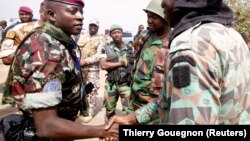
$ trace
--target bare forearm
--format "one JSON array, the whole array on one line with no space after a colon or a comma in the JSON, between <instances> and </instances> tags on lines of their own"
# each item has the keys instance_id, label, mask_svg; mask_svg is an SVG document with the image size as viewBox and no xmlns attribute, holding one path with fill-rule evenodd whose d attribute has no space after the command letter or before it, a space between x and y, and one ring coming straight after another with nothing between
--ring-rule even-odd
<instances>
[{"instance_id":1,"label":"bare forearm","mask_svg":"<svg viewBox=\"0 0 250 141\"><path fill-rule=\"evenodd\" d=\"M45 123L44 122L42 128L38 128L37 135L44 138L57 139L76 139L91 138L95 137L97 138L102 136L103 131L103 127L101 126L93 126L83 125L75 122L60 118L56 119L58 120L52 120Z\"/></svg>"},{"instance_id":2,"label":"bare forearm","mask_svg":"<svg viewBox=\"0 0 250 141\"><path fill-rule=\"evenodd\" d=\"M39 137L43 138L56 139L79 139L95 137L103 137L105 131L104 130L104 126L93 126L83 125L79 123L62 118L58 117L57 112L57 107L49 107L51 108L33 110L32 116L33 114L33 116L36 129L36 133Z\"/></svg>"},{"instance_id":3,"label":"bare forearm","mask_svg":"<svg viewBox=\"0 0 250 141\"><path fill-rule=\"evenodd\" d=\"M102 69L105 70L110 70L118 68L116 67L120 67L123 65L119 62L114 62L110 63L106 63L102 65L101 66Z\"/></svg>"},{"instance_id":4,"label":"bare forearm","mask_svg":"<svg viewBox=\"0 0 250 141\"><path fill-rule=\"evenodd\" d=\"M123 66L121 62L110 62L106 60L108 59L104 58L101 58L100 61L100 65L103 70L108 70L117 69L115 68Z\"/></svg>"}]
</instances>

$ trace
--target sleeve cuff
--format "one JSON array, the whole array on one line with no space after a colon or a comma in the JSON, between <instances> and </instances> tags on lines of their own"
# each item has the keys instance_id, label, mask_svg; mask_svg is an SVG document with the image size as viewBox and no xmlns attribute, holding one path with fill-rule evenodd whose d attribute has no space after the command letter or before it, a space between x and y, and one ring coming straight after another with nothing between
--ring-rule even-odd
<instances>
[{"instance_id":1,"label":"sleeve cuff","mask_svg":"<svg viewBox=\"0 0 250 141\"><path fill-rule=\"evenodd\" d=\"M139 109L135 111L135 115L137 120L139 124L146 124L151 122L157 119L159 119L158 110L158 108L157 103L153 102L148 103L147 105L145 105Z\"/></svg>"},{"instance_id":2,"label":"sleeve cuff","mask_svg":"<svg viewBox=\"0 0 250 141\"><path fill-rule=\"evenodd\" d=\"M15 50L1 50L0 53L0 58L9 57L7 56L11 55L15 53Z\"/></svg>"},{"instance_id":3,"label":"sleeve cuff","mask_svg":"<svg viewBox=\"0 0 250 141\"><path fill-rule=\"evenodd\" d=\"M60 91L56 91L58 92L41 93L31 93L25 94L25 97L22 105L20 105L20 108L26 111L27 110L33 109L46 108L58 105L62 100L62 92Z\"/></svg>"}]
</instances>

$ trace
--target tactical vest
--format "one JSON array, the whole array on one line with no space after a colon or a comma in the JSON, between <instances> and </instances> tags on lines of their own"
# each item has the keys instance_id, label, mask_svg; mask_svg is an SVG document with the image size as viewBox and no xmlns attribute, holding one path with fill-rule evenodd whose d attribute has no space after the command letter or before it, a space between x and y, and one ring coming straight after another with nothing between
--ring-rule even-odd
<instances>
[{"instance_id":1,"label":"tactical vest","mask_svg":"<svg viewBox=\"0 0 250 141\"><path fill-rule=\"evenodd\" d=\"M84 37L83 41L81 42L83 42L83 46L80 46L82 51L83 57L82 55L83 59L84 59L88 58L96 54L97 51L97 47L103 42L104 42L101 36L100 35L96 35L93 37L87 37L89 36Z\"/></svg>"},{"instance_id":2,"label":"tactical vest","mask_svg":"<svg viewBox=\"0 0 250 141\"><path fill-rule=\"evenodd\" d=\"M119 56L126 54L127 60L128 58L128 63L127 67L120 67L115 69L109 70L108 69L107 79L109 83L122 84L126 84L130 85L131 81L131 73L134 62L133 55L133 48L130 46L126 45L125 44L126 48L124 47L120 50L120 54L119 54L113 49L112 48L113 44L112 44L108 46L105 46L105 51L107 56L107 60L111 62L118 62L119 60Z\"/></svg>"}]
</instances>

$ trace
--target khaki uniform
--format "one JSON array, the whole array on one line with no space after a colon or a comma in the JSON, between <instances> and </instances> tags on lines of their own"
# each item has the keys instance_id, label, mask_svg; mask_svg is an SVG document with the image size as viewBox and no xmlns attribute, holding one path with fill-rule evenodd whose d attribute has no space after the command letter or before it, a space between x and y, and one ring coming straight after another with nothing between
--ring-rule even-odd
<instances>
[{"instance_id":1,"label":"khaki uniform","mask_svg":"<svg viewBox=\"0 0 250 141\"><path fill-rule=\"evenodd\" d=\"M90 35L87 31L86 33L81 34L77 43L80 48L82 52L82 59L84 59L87 65L83 66L82 69L84 79L86 84L90 82L92 82L95 87L90 94L88 94L89 109L88 112L89 116L94 116L96 107L97 95L98 94L97 92L100 87L99 69L99 61L101 52L101 48L106 44L106 41L103 35L98 34L91 36Z\"/></svg>"},{"instance_id":2,"label":"khaki uniform","mask_svg":"<svg viewBox=\"0 0 250 141\"><path fill-rule=\"evenodd\" d=\"M35 28L42 25L41 21L34 21L36 22L31 22L19 24L17 25L13 28L7 32L6 36L2 43L0 53L0 58L8 57L10 55L15 53L17 47L27 34L29 32Z\"/></svg>"}]
</instances>

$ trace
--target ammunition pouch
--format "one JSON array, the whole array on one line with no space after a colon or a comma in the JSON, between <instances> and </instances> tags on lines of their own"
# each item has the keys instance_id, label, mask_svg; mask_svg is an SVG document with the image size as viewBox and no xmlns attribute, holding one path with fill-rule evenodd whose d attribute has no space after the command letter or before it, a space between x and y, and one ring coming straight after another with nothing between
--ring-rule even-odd
<instances>
[{"instance_id":1,"label":"ammunition pouch","mask_svg":"<svg viewBox=\"0 0 250 141\"><path fill-rule=\"evenodd\" d=\"M130 85L131 81L131 69L122 67L119 68L115 70L109 71L108 70L107 79L109 83L118 84L120 85L123 84L127 83L126 84Z\"/></svg>"}]
</instances>

